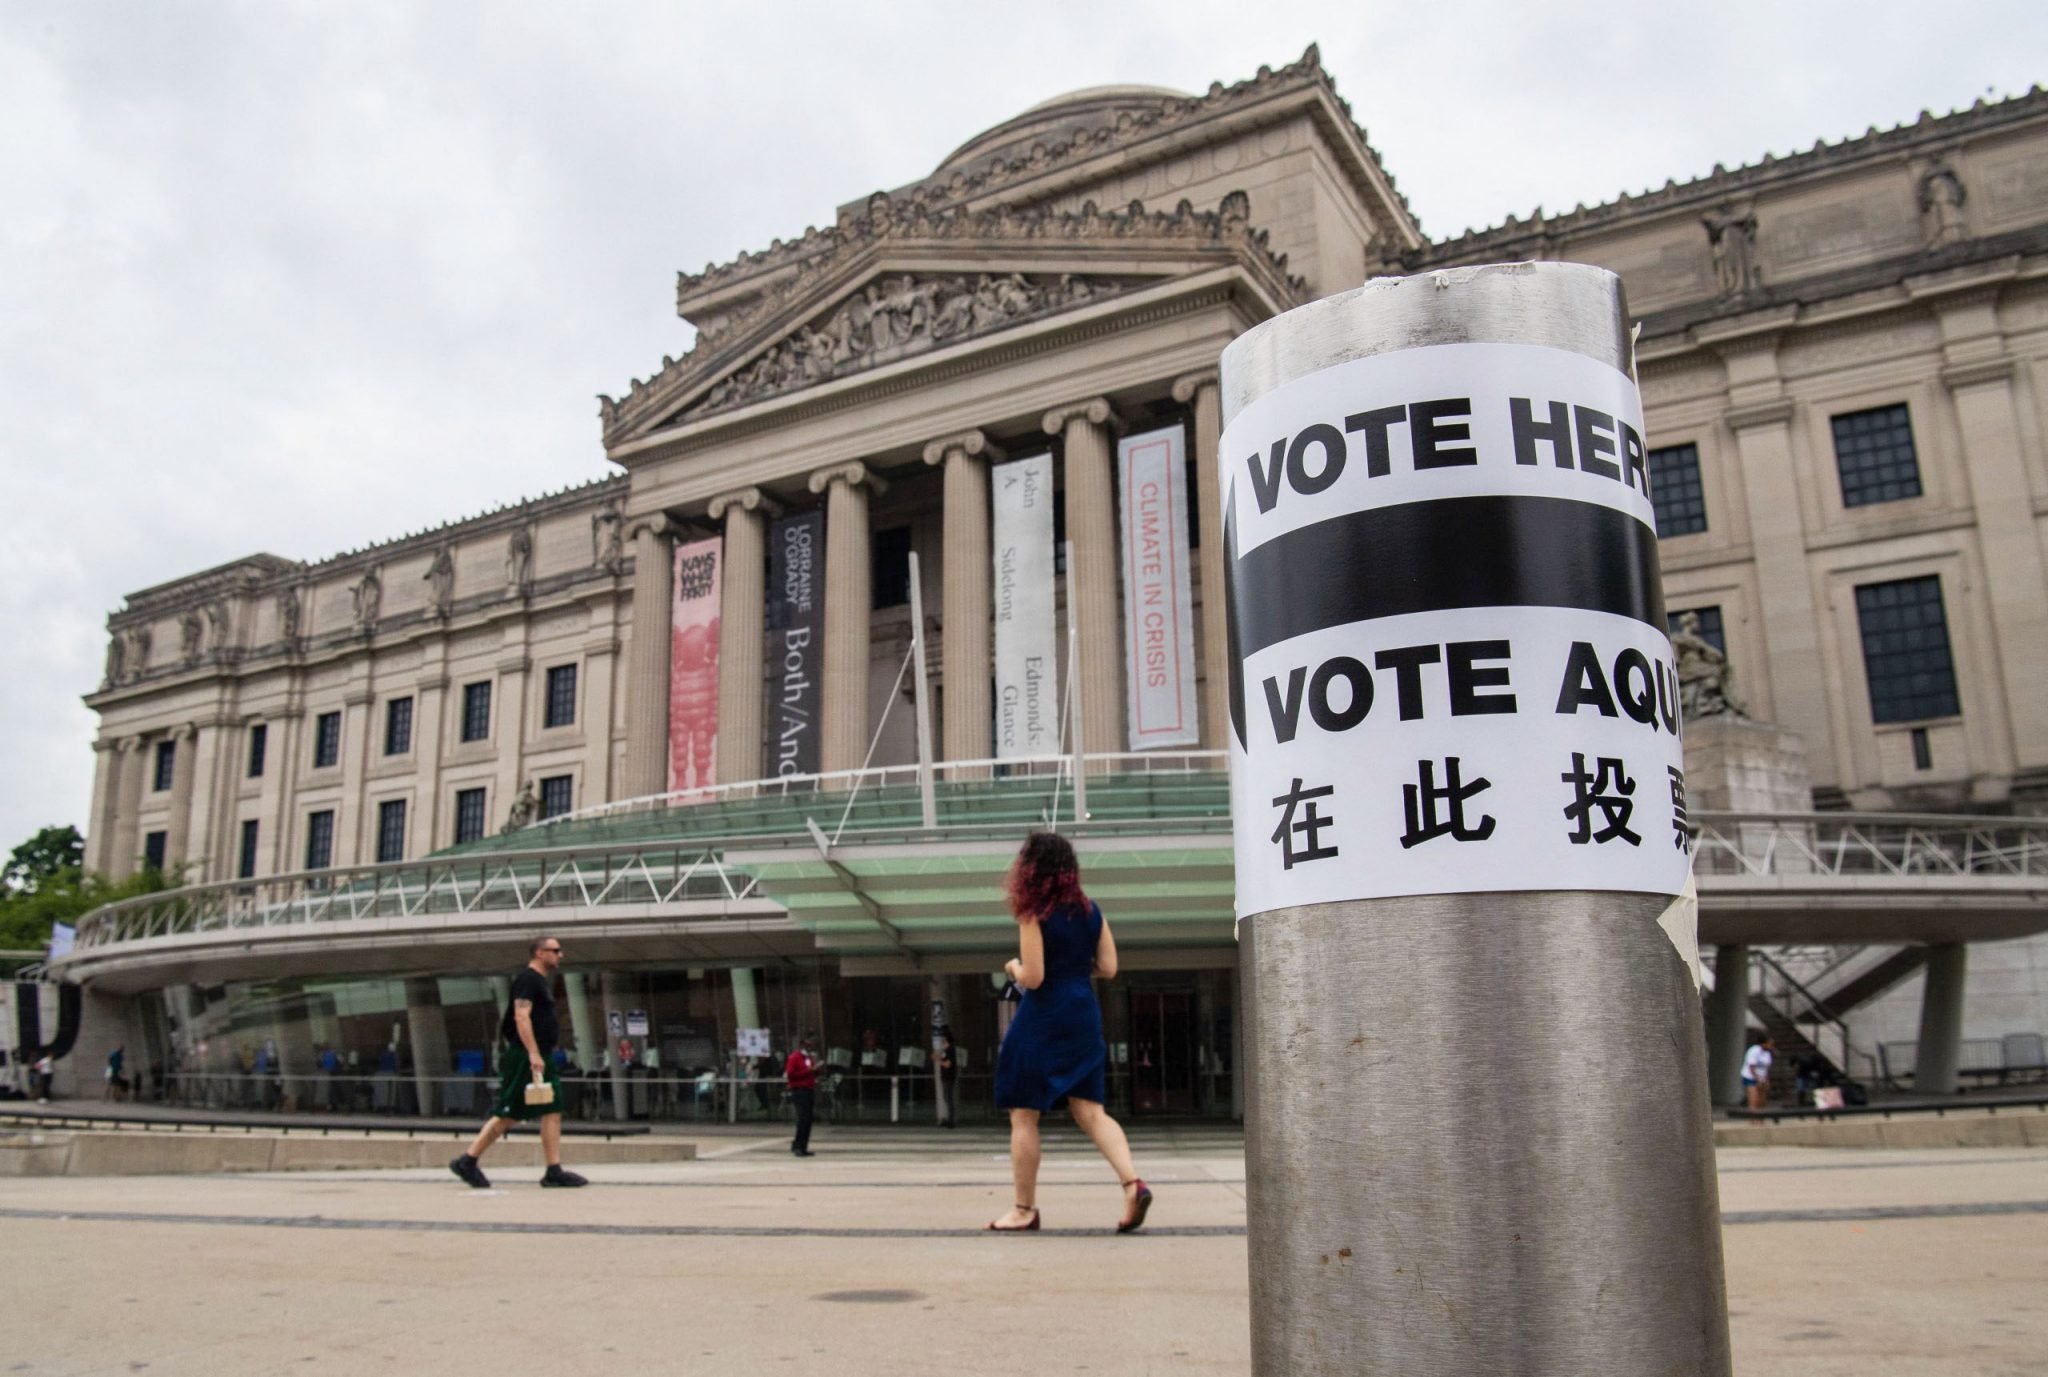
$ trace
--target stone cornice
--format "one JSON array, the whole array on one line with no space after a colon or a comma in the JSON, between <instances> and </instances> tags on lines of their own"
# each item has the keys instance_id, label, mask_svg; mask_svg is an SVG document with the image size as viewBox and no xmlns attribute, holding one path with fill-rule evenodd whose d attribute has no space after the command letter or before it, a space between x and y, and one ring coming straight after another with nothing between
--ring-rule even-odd
<instances>
[{"instance_id":1,"label":"stone cornice","mask_svg":"<svg viewBox=\"0 0 2048 1377\"><path fill-rule=\"evenodd\" d=\"M781 515L783 508L781 504L767 495L757 486L749 486L711 498L707 506L707 514L712 521L722 520L729 509L736 506L742 511L749 513L759 511L771 518Z\"/></svg>"},{"instance_id":2,"label":"stone cornice","mask_svg":"<svg viewBox=\"0 0 2048 1377\"><path fill-rule=\"evenodd\" d=\"M2008 383L2017 375L2017 361L2008 356L1949 366L1942 369L1939 375L1943 384L1953 391L1990 383Z\"/></svg>"},{"instance_id":3,"label":"stone cornice","mask_svg":"<svg viewBox=\"0 0 2048 1377\"><path fill-rule=\"evenodd\" d=\"M1931 147L2048 113L2048 94L2038 84L2023 94L1994 103L1980 102L1939 118L1924 110L1916 121L1883 131L1874 129L1831 145L1823 138L1812 149L1780 158L1767 155L1761 162L1728 170L1718 164L1710 174L1684 182L1668 181L1662 188L1546 218L1540 206L1527 221L1511 216L1500 225L1435 243L1403 260L1412 272L1444 261L1480 255L1511 257L1548 257L1541 249L1557 240L1654 213L1705 208L1731 198L1752 195L1766 187L1823 171L1839 170L1863 162L1898 159L1927 151Z\"/></svg>"},{"instance_id":4,"label":"stone cornice","mask_svg":"<svg viewBox=\"0 0 2048 1377\"><path fill-rule=\"evenodd\" d=\"M1202 388L1214 388L1220 386L1220 368L1208 368L1185 374L1175 379L1171 385L1170 394L1175 401L1184 405L1193 401Z\"/></svg>"},{"instance_id":5,"label":"stone cornice","mask_svg":"<svg viewBox=\"0 0 2048 1377\"><path fill-rule=\"evenodd\" d=\"M1005 451L978 428L932 440L924 446L922 456L926 465L939 465L950 451L958 451L969 457L985 457L990 463L999 462L1005 457Z\"/></svg>"},{"instance_id":6,"label":"stone cornice","mask_svg":"<svg viewBox=\"0 0 2048 1377\"><path fill-rule=\"evenodd\" d=\"M667 358L652 379L634 380L625 399L599 398L604 442L613 449L701 410L741 406L757 397L818 386L910 354L1010 329L1218 263L1233 262L1266 281L1269 292L1292 304L1306 299L1306 283L1286 271L1285 256L1271 252L1266 231L1251 227L1249 197L1232 191L1214 211L1196 211L1184 198L1172 212L1148 210L1142 203L1104 212L1091 201L1072 212L1043 209L932 210L879 195L871 199L863 233L780 282L749 311L705 332L683 358ZM868 316L896 311L892 334L885 347L865 337ZM935 272L900 265L918 260L959 262L966 247L980 264ZM993 286L1000 299L978 300Z\"/></svg>"},{"instance_id":7,"label":"stone cornice","mask_svg":"<svg viewBox=\"0 0 2048 1377\"><path fill-rule=\"evenodd\" d=\"M1733 408L1724 413L1724 418L1731 431L1737 431L1772 424L1781 424L1789 421L1796 409L1796 404L1792 398L1780 398L1748 406Z\"/></svg>"},{"instance_id":8,"label":"stone cornice","mask_svg":"<svg viewBox=\"0 0 2048 1377\"><path fill-rule=\"evenodd\" d=\"M1041 421L1043 433L1056 436L1061 434L1069 422L1078 418L1099 426L1109 425L1115 420L1115 412L1106 398L1098 396L1062 405L1046 412Z\"/></svg>"},{"instance_id":9,"label":"stone cornice","mask_svg":"<svg viewBox=\"0 0 2048 1377\"><path fill-rule=\"evenodd\" d=\"M888 484L881 476L871 472L862 461L852 461L817 470L809 475L806 485L812 494L823 494L834 481L844 482L849 488L865 485L878 495L886 493Z\"/></svg>"}]
</instances>

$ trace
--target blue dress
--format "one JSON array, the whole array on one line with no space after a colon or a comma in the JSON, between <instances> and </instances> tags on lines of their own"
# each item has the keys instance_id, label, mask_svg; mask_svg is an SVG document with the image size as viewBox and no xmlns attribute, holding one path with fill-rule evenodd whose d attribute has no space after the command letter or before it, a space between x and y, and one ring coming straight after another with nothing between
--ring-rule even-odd
<instances>
[{"instance_id":1,"label":"blue dress","mask_svg":"<svg viewBox=\"0 0 2048 1377\"><path fill-rule=\"evenodd\" d=\"M1045 977L1038 989L1026 991L998 1053L995 1083L996 1107L1053 1110L1070 1096L1100 1104L1105 1100L1106 1051L1101 1014L1092 984L1094 957L1103 922L1099 907L1091 902L1085 912L1071 907L1055 911L1040 921L1045 951Z\"/></svg>"}]
</instances>

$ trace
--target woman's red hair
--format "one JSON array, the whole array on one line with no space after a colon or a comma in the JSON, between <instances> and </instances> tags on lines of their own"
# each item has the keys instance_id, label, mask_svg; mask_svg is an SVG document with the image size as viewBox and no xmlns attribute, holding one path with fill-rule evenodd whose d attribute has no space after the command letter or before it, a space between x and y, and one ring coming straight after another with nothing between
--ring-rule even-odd
<instances>
[{"instance_id":1,"label":"woman's red hair","mask_svg":"<svg viewBox=\"0 0 2048 1377\"><path fill-rule=\"evenodd\" d=\"M1056 833L1035 832L1026 840L1008 874L1005 894L1014 917L1020 922L1035 922L1062 908L1085 909L1088 901L1080 885L1078 860L1071 845Z\"/></svg>"}]
</instances>

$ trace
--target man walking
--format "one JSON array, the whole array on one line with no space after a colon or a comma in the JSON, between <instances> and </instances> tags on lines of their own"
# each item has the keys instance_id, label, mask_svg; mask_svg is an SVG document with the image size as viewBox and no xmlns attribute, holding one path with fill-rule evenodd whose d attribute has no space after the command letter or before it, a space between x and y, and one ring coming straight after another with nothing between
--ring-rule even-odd
<instances>
[{"instance_id":1,"label":"man walking","mask_svg":"<svg viewBox=\"0 0 2048 1377\"><path fill-rule=\"evenodd\" d=\"M551 1055L558 1041L558 1026L553 997L553 978L562 963L562 946L553 936L539 936L530 943L530 963L511 980L510 1003L501 1023L500 1081L491 1118L474 1139L467 1152L450 1162L450 1171L474 1188L487 1189L490 1185L477 1160L516 1122L539 1120L547 1169L540 1182L543 1187L582 1187L587 1179L560 1166L562 1087ZM551 1093L544 1103L527 1103L528 1085L546 1084Z\"/></svg>"},{"instance_id":2,"label":"man walking","mask_svg":"<svg viewBox=\"0 0 2048 1377\"><path fill-rule=\"evenodd\" d=\"M813 1033L806 1031L801 1036L798 1048L791 1052L785 1063L785 1079L796 1116L796 1127L791 1149L794 1155L801 1157L814 1156L808 1146L815 1110L818 1059L815 1051L816 1039Z\"/></svg>"},{"instance_id":3,"label":"man walking","mask_svg":"<svg viewBox=\"0 0 2048 1377\"><path fill-rule=\"evenodd\" d=\"M1771 1071L1774 1059L1775 1043L1771 1036L1766 1035L1746 1053L1742 1068L1742 1081L1746 1094L1747 1106L1750 1110L1759 1112L1768 1108Z\"/></svg>"}]
</instances>

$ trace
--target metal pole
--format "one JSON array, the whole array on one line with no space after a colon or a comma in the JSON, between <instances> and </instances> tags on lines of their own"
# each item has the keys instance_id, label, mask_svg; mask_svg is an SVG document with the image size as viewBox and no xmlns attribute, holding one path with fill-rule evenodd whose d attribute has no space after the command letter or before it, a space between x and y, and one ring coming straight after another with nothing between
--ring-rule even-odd
<instances>
[{"instance_id":1,"label":"metal pole","mask_svg":"<svg viewBox=\"0 0 2048 1377\"><path fill-rule=\"evenodd\" d=\"M1660 729L1557 708L1559 682L1535 663L1555 626L1590 616L1638 646L1662 614L1652 535L1584 517L1634 553L1635 619L1490 594L1400 617L1376 608L1307 628L1299 609L1349 599L1410 600L1497 574L1529 580L1544 530L1516 526L1495 542L1460 522L1409 543L1346 547L1349 562L1256 563L1260 549L1312 549L1345 503L1369 517L1343 530L1396 531L1395 491L1487 493L1491 511L1508 511L1523 492L1561 497L1546 513L1599 505L1647 521L1647 498L1559 457L1564 446L1583 452L1571 425L1546 426L1530 460L1498 446L1514 391L1540 426L1551 402L1588 404L1595 438L1626 460L1615 420L1632 408L1510 380L1490 403L1437 345L1505 344L1563 371L1634 395L1632 347L1618 278L1581 264L1539 263L1378 280L1255 327L1223 355L1223 469L1231 600L1234 819L1249 1041L1247 1160L1253 1373L1524 1377L1724 1377L1731 1370L1699 997L1687 965L1657 923L1677 889L1670 880L1557 884L1571 866L1621 865L1626 845L1566 846L1554 744L1630 759L1636 863L1670 862L1682 774L1667 783ZM1328 422L1310 439L1291 389L1283 406L1252 407L1312 375L1381 379L1410 368L1409 393L1340 388L1327 395ZM1458 715L1457 656L1478 653L1512 674L1515 716ZM1494 787L1447 836L1438 812L1483 774ZM1305 669L1292 738L1271 724L1294 690L1274 645ZM1322 817L1267 797L1328 782ZM1254 880L1283 895L1320 884L1327 900L1262 904ZM1465 881L1490 855L1505 859L1498 882ZM1577 548L1550 540L1551 572L1575 561ZM1503 688L1477 688L1466 658L1465 704ZM1511 807L1516 778L1542 806ZM1604 744L1618 726L1633 726L1635 746ZM1308 524L1280 533L1271 521L1306 513ZM1366 675L1377 697L1365 711L1355 684ZM1498 834L1477 821L1487 798ZM1289 777L1268 789L1274 759ZM1349 445L1349 473L1330 471ZM1443 757L1462 750L1462 777Z\"/></svg>"},{"instance_id":2,"label":"metal pole","mask_svg":"<svg viewBox=\"0 0 2048 1377\"><path fill-rule=\"evenodd\" d=\"M1072 810L1075 823L1088 820L1087 789L1085 774L1085 739L1083 702L1080 690L1081 664L1078 613L1079 600L1076 561L1072 541L1067 541L1066 548L1067 601L1069 644L1067 686L1070 700L1068 714L1072 730L1074 773Z\"/></svg>"},{"instance_id":3,"label":"metal pole","mask_svg":"<svg viewBox=\"0 0 2048 1377\"><path fill-rule=\"evenodd\" d=\"M916 704L915 724L922 825L925 830L936 829L937 823L932 755L930 702L919 559L914 551L908 555L912 624L914 676Z\"/></svg>"}]
</instances>

